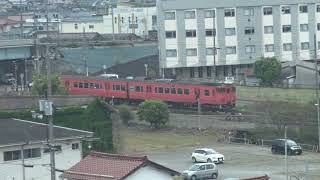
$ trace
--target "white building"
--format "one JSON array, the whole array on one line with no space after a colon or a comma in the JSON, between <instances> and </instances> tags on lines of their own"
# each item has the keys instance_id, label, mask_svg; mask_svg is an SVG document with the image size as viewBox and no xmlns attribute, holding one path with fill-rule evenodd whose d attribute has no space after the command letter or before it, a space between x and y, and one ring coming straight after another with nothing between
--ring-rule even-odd
<instances>
[{"instance_id":1,"label":"white building","mask_svg":"<svg viewBox=\"0 0 320 180\"><path fill-rule=\"evenodd\" d=\"M114 32L117 34L124 34L131 33L135 34L139 36L147 36L150 31L155 31L157 28L157 22L156 7L137 8L127 7L119 7L114 9L113 8L114 17L112 22L112 17L111 12L109 15L101 16L92 16L80 17L66 18L62 20L61 24L60 33L74 33L93 32L97 32L103 34L112 34L112 23L114 23Z\"/></svg>"},{"instance_id":2,"label":"white building","mask_svg":"<svg viewBox=\"0 0 320 180\"><path fill-rule=\"evenodd\" d=\"M313 50L320 47L314 47L314 33L320 38L320 4L318 0L300 0L282 1L278 0L266 1L228 0L223 1L215 0L200 0L196 1L186 0L159 0L157 6L158 10L160 59L160 67L164 69L170 70L179 78L210 78L217 77L221 79L226 76L236 76L251 68L254 62L261 57L275 57L282 62L305 60L313 60ZM219 48L216 53L215 48Z\"/></svg>"},{"instance_id":3,"label":"white building","mask_svg":"<svg viewBox=\"0 0 320 180\"><path fill-rule=\"evenodd\" d=\"M50 180L50 156L47 144L47 124L38 123L16 119L0 119L1 126L0 135L0 180L22 180L25 173L25 180L34 180L38 179L45 180ZM94 133L57 126L54 126L55 145L56 151L55 153L56 169L62 170L66 170L68 169L77 163L82 159L82 148L81 140L85 138L92 137ZM56 174L57 180L61 173L57 172Z\"/></svg>"}]
</instances>

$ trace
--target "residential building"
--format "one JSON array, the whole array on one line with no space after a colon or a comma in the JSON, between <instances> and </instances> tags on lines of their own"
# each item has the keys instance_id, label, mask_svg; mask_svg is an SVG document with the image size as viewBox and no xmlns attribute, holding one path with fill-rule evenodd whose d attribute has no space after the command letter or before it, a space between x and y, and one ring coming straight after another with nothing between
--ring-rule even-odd
<instances>
[{"instance_id":1,"label":"residential building","mask_svg":"<svg viewBox=\"0 0 320 180\"><path fill-rule=\"evenodd\" d=\"M215 0L200 0L196 1L174 0L159 0L157 5L158 13L160 60L160 67L164 70L168 70L175 74L177 78L198 78L202 79L211 78L222 79L227 76L233 76L237 78L247 70L253 67L253 63L261 57L275 57L283 62L313 59L314 41L314 33L320 38L320 4L318 0L299 0L283 1L279 0L267 1L227 0L223 1Z\"/></svg>"},{"instance_id":2,"label":"residential building","mask_svg":"<svg viewBox=\"0 0 320 180\"><path fill-rule=\"evenodd\" d=\"M47 124L38 123L34 122L17 119L1 119L0 141L0 179L14 180L19 180L23 179L23 171L25 175L25 179L34 179L49 180L51 179L50 172L50 153L47 145L48 141L48 128ZM62 170L66 170L68 169L80 161L82 157L82 144L80 140L94 136L92 132L83 131L59 126L54 126L54 133L55 141L54 145L55 149L55 161L56 169ZM57 180L61 173L57 172Z\"/></svg>"},{"instance_id":3,"label":"residential building","mask_svg":"<svg viewBox=\"0 0 320 180\"><path fill-rule=\"evenodd\" d=\"M156 8L154 7L141 8L123 7L113 8L113 21L111 13L107 15L101 16L84 16L65 18L62 20L61 25L60 32L65 33L75 33L92 32L96 32L102 34L112 34L113 30L112 26L114 26L114 34L126 34L131 33L135 34L139 36L148 36L150 32L156 31L157 27L157 23Z\"/></svg>"},{"instance_id":4,"label":"residential building","mask_svg":"<svg viewBox=\"0 0 320 180\"><path fill-rule=\"evenodd\" d=\"M176 171L154 162L150 160L146 157L138 157L121 155L101 153L99 152L93 152L86 157L77 164L68 170L64 172L61 176L61 180L96 180L100 179L125 180L140 180L144 179L161 180L171 180L173 176L181 174Z\"/></svg>"}]
</instances>

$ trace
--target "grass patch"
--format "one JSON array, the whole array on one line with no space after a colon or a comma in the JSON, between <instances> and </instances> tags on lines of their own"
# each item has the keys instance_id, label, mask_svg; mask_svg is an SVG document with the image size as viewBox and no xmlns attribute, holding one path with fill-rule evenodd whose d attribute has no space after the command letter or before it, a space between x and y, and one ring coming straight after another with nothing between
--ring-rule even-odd
<instances>
[{"instance_id":1,"label":"grass patch","mask_svg":"<svg viewBox=\"0 0 320 180\"><path fill-rule=\"evenodd\" d=\"M238 99L246 100L263 101L279 101L288 102L303 103L307 103L314 102L316 98L315 90L311 89L288 89L278 88L258 87L254 87L238 86L237 89L237 93Z\"/></svg>"},{"instance_id":2,"label":"grass patch","mask_svg":"<svg viewBox=\"0 0 320 180\"><path fill-rule=\"evenodd\" d=\"M189 132L179 132L171 130L152 130L148 129L128 128L123 128L121 131L121 135L124 151L129 152L144 152L152 150L167 149L187 146L204 145L213 144L211 143L216 142L221 135L215 132L207 131L206 132L193 134Z\"/></svg>"}]
</instances>

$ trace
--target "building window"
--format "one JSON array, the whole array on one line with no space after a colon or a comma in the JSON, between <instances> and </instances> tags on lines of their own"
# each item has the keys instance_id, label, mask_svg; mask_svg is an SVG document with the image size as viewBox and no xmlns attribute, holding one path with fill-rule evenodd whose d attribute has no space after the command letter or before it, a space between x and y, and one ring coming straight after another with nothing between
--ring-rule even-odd
<instances>
[{"instance_id":1,"label":"building window","mask_svg":"<svg viewBox=\"0 0 320 180\"><path fill-rule=\"evenodd\" d=\"M195 11L186 11L184 12L185 16L185 19L195 19L196 15L195 16Z\"/></svg>"},{"instance_id":2,"label":"building window","mask_svg":"<svg viewBox=\"0 0 320 180\"><path fill-rule=\"evenodd\" d=\"M291 13L290 10L290 6L283 6L282 9L282 14L290 14Z\"/></svg>"},{"instance_id":3,"label":"building window","mask_svg":"<svg viewBox=\"0 0 320 180\"><path fill-rule=\"evenodd\" d=\"M31 149L24 149L24 155L23 153L25 159L30 158L36 158L41 156L40 148L33 148Z\"/></svg>"},{"instance_id":4,"label":"building window","mask_svg":"<svg viewBox=\"0 0 320 180\"><path fill-rule=\"evenodd\" d=\"M318 49L320 49L320 41L318 41L317 45L318 43Z\"/></svg>"},{"instance_id":5,"label":"building window","mask_svg":"<svg viewBox=\"0 0 320 180\"><path fill-rule=\"evenodd\" d=\"M236 54L236 46L229 46L227 47L226 48L226 54Z\"/></svg>"},{"instance_id":6,"label":"building window","mask_svg":"<svg viewBox=\"0 0 320 180\"><path fill-rule=\"evenodd\" d=\"M255 46L251 45L245 47L245 52L248 53L254 53L255 51Z\"/></svg>"},{"instance_id":7,"label":"building window","mask_svg":"<svg viewBox=\"0 0 320 180\"><path fill-rule=\"evenodd\" d=\"M8 151L3 153L4 161L8 161L17 160L21 159L21 151L19 150L15 150L17 151Z\"/></svg>"},{"instance_id":8,"label":"building window","mask_svg":"<svg viewBox=\"0 0 320 180\"><path fill-rule=\"evenodd\" d=\"M89 25L89 29L94 29L94 25Z\"/></svg>"},{"instance_id":9,"label":"building window","mask_svg":"<svg viewBox=\"0 0 320 180\"><path fill-rule=\"evenodd\" d=\"M186 30L186 37L196 37L196 30Z\"/></svg>"},{"instance_id":10,"label":"building window","mask_svg":"<svg viewBox=\"0 0 320 180\"><path fill-rule=\"evenodd\" d=\"M225 36L235 36L236 32L235 28L225 28Z\"/></svg>"},{"instance_id":11,"label":"building window","mask_svg":"<svg viewBox=\"0 0 320 180\"><path fill-rule=\"evenodd\" d=\"M165 20L175 20L175 12L165 12Z\"/></svg>"},{"instance_id":12,"label":"building window","mask_svg":"<svg viewBox=\"0 0 320 180\"><path fill-rule=\"evenodd\" d=\"M172 38L176 38L176 31L166 31L166 38L168 39Z\"/></svg>"},{"instance_id":13,"label":"building window","mask_svg":"<svg viewBox=\"0 0 320 180\"><path fill-rule=\"evenodd\" d=\"M166 57L177 57L177 50L175 49L167 49L166 52Z\"/></svg>"},{"instance_id":14,"label":"building window","mask_svg":"<svg viewBox=\"0 0 320 180\"><path fill-rule=\"evenodd\" d=\"M198 76L199 78L203 78L203 68L202 67L198 67Z\"/></svg>"},{"instance_id":15,"label":"building window","mask_svg":"<svg viewBox=\"0 0 320 180\"><path fill-rule=\"evenodd\" d=\"M214 48L206 48L206 55L212 56L212 55L216 55L217 53L216 51L215 54L214 53Z\"/></svg>"},{"instance_id":16,"label":"building window","mask_svg":"<svg viewBox=\"0 0 320 180\"><path fill-rule=\"evenodd\" d=\"M267 7L263 8L263 11L264 15L272 15L272 7Z\"/></svg>"},{"instance_id":17,"label":"building window","mask_svg":"<svg viewBox=\"0 0 320 180\"><path fill-rule=\"evenodd\" d=\"M214 35L215 37L216 33L216 29L206 29L206 36L213 36Z\"/></svg>"},{"instance_id":18,"label":"building window","mask_svg":"<svg viewBox=\"0 0 320 180\"><path fill-rule=\"evenodd\" d=\"M193 78L195 77L194 68L191 67L190 70L190 77ZM180 87L178 90L178 94L180 94L179 91ZM182 94L182 93L181 92L181 94Z\"/></svg>"},{"instance_id":19,"label":"building window","mask_svg":"<svg viewBox=\"0 0 320 180\"><path fill-rule=\"evenodd\" d=\"M197 49L195 48L189 48L191 49L186 49L186 55L189 56L197 56Z\"/></svg>"},{"instance_id":20,"label":"building window","mask_svg":"<svg viewBox=\"0 0 320 180\"><path fill-rule=\"evenodd\" d=\"M283 25L282 28L282 32L285 33L291 32L291 25Z\"/></svg>"},{"instance_id":21,"label":"building window","mask_svg":"<svg viewBox=\"0 0 320 180\"><path fill-rule=\"evenodd\" d=\"M283 46L283 51L292 51L292 43L284 43Z\"/></svg>"},{"instance_id":22,"label":"building window","mask_svg":"<svg viewBox=\"0 0 320 180\"><path fill-rule=\"evenodd\" d=\"M264 26L264 34L272 34L273 32L273 26Z\"/></svg>"},{"instance_id":23,"label":"building window","mask_svg":"<svg viewBox=\"0 0 320 180\"><path fill-rule=\"evenodd\" d=\"M206 69L207 77L211 77L212 76L211 67L210 66L206 67Z\"/></svg>"},{"instance_id":24,"label":"building window","mask_svg":"<svg viewBox=\"0 0 320 180\"><path fill-rule=\"evenodd\" d=\"M316 11L319 12L320 12L320 5L317 5Z\"/></svg>"},{"instance_id":25,"label":"building window","mask_svg":"<svg viewBox=\"0 0 320 180\"><path fill-rule=\"evenodd\" d=\"M205 18L215 18L215 10L205 10Z\"/></svg>"},{"instance_id":26,"label":"building window","mask_svg":"<svg viewBox=\"0 0 320 180\"><path fill-rule=\"evenodd\" d=\"M234 17L235 15L235 9L225 9L225 17Z\"/></svg>"},{"instance_id":27,"label":"building window","mask_svg":"<svg viewBox=\"0 0 320 180\"><path fill-rule=\"evenodd\" d=\"M77 30L78 28L78 24L74 24L74 29Z\"/></svg>"},{"instance_id":28,"label":"building window","mask_svg":"<svg viewBox=\"0 0 320 180\"><path fill-rule=\"evenodd\" d=\"M114 18L114 23L117 24L117 17Z\"/></svg>"},{"instance_id":29,"label":"building window","mask_svg":"<svg viewBox=\"0 0 320 180\"><path fill-rule=\"evenodd\" d=\"M306 5L301 5L303 6L299 6L299 12L302 13L307 13L308 11L308 6Z\"/></svg>"},{"instance_id":30,"label":"building window","mask_svg":"<svg viewBox=\"0 0 320 180\"><path fill-rule=\"evenodd\" d=\"M72 150L76 150L79 149L79 143L73 143L72 146Z\"/></svg>"},{"instance_id":31,"label":"building window","mask_svg":"<svg viewBox=\"0 0 320 180\"><path fill-rule=\"evenodd\" d=\"M266 44L265 47L265 52L274 52L274 45L272 44Z\"/></svg>"},{"instance_id":32,"label":"building window","mask_svg":"<svg viewBox=\"0 0 320 180\"><path fill-rule=\"evenodd\" d=\"M301 45L301 50L309 50L309 42L302 42Z\"/></svg>"},{"instance_id":33,"label":"building window","mask_svg":"<svg viewBox=\"0 0 320 180\"><path fill-rule=\"evenodd\" d=\"M247 16L254 16L254 9L252 8L247 8L245 9L244 10L244 15Z\"/></svg>"},{"instance_id":34,"label":"building window","mask_svg":"<svg viewBox=\"0 0 320 180\"><path fill-rule=\"evenodd\" d=\"M245 34L247 35L254 34L254 27L246 27L245 30Z\"/></svg>"},{"instance_id":35,"label":"building window","mask_svg":"<svg viewBox=\"0 0 320 180\"><path fill-rule=\"evenodd\" d=\"M308 30L308 24L300 24L300 32L307 32Z\"/></svg>"},{"instance_id":36,"label":"building window","mask_svg":"<svg viewBox=\"0 0 320 180\"><path fill-rule=\"evenodd\" d=\"M320 31L320 23L317 23L317 30Z\"/></svg>"},{"instance_id":37,"label":"building window","mask_svg":"<svg viewBox=\"0 0 320 180\"><path fill-rule=\"evenodd\" d=\"M152 26L156 26L157 24L157 16L156 15L152 15Z\"/></svg>"}]
</instances>

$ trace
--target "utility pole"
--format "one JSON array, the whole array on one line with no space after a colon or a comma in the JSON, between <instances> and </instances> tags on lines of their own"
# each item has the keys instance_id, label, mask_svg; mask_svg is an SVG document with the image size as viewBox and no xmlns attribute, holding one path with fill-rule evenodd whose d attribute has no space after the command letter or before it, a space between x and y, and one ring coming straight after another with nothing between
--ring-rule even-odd
<instances>
[{"instance_id":1,"label":"utility pole","mask_svg":"<svg viewBox=\"0 0 320 180\"><path fill-rule=\"evenodd\" d=\"M87 78L89 76L88 67L86 56L84 55L83 57L84 61L83 59L86 73Z\"/></svg>"},{"instance_id":2,"label":"utility pole","mask_svg":"<svg viewBox=\"0 0 320 180\"><path fill-rule=\"evenodd\" d=\"M314 35L314 55L315 69L316 73L315 74L316 86L316 90L317 106L316 104L317 111L317 115L318 131L318 152L320 148L320 111L319 102L320 104L319 99L319 75L318 66L317 49L317 37L315 33Z\"/></svg>"},{"instance_id":3,"label":"utility pole","mask_svg":"<svg viewBox=\"0 0 320 180\"><path fill-rule=\"evenodd\" d=\"M198 130L201 131L201 109L200 94L200 89L198 89L197 102L198 109L197 107L198 111Z\"/></svg>"},{"instance_id":4,"label":"utility pole","mask_svg":"<svg viewBox=\"0 0 320 180\"><path fill-rule=\"evenodd\" d=\"M21 39L23 36L23 30L24 32L23 27L23 22L22 7L22 0L20 0L20 30L21 31L20 34L21 32L20 37Z\"/></svg>"},{"instance_id":5,"label":"utility pole","mask_svg":"<svg viewBox=\"0 0 320 180\"><path fill-rule=\"evenodd\" d=\"M214 67L213 66L214 70L214 79L216 79L216 73L217 75L216 70L216 51L217 53L216 48L216 39L215 41L216 37L215 26L215 21L214 14L212 14L213 22L213 29L212 34L213 32L212 36L213 34L213 53Z\"/></svg>"},{"instance_id":6,"label":"utility pole","mask_svg":"<svg viewBox=\"0 0 320 180\"><path fill-rule=\"evenodd\" d=\"M285 125L285 135L284 133L285 139L285 170L286 180L288 180L288 168L287 157L288 159L287 152L287 125Z\"/></svg>"},{"instance_id":7,"label":"utility pole","mask_svg":"<svg viewBox=\"0 0 320 180\"><path fill-rule=\"evenodd\" d=\"M115 40L115 36L114 32L115 34L114 29L114 16L113 7L113 3L110 2L109 7L111 7L111 11L112 21L112 38L113 42Z\"/></svg>"},{"instance_id":8,"label":"utility pole","mask_svg":"<svg viewBox=\"0 0 320 180\"><path fill-rule=\"evenodd\" d=\"M26 180L25 169L25 165L24 150L24 145L26 144L22 144L21 147L21 152L22 166L22 178L23 176L22 180Z\"/></svg>"}]
</instances>

